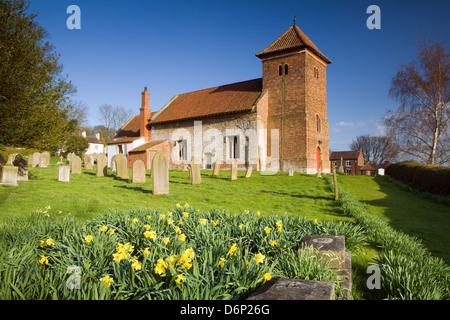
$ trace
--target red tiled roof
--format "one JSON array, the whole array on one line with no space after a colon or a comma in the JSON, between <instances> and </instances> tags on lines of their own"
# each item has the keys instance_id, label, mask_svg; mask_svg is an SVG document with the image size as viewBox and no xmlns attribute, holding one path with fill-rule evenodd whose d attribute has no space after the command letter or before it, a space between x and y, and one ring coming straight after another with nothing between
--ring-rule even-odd
<instances>
[{"instance_id":1,"label":"red tiled roof","mask_svg":"<svg viewBox=\"0 0 450 320\"><path fill-rule=\"evenodd\" d=\"M307 48L313 52L324 61L329 64L332 62L323 54L320 51L308 37L299 29L297 25L293 25L271 44L267 48L260 52L255 55L262 59L272 54L281 53L285 51L302 49L303 48Z\"/></svg>"},{"instance_id":2,"label":"red tiled roof","mask_svg":"<svg viewBox=\"0 0 450 320\"><path fill-rule=\"evenodd\" d=\"M178 95L164 110L151 121L151 124L176 121L190 119L201 118L231 113L246 112L252 111L255 103L262 92L262 78L242 82L225 85Z\"/></svg>"},{"instance_id":3,"label":"red tiled roof","mask_svg":"<svg viewBox=\"0 0 450 320\"><path fill-rule=\"evenodd\" d=\"M376 170L376 168L369 162L365 164L360 168L361 171L370 170Z\"/></svg>"},{"instance_id":4,"label":"red tiled roof","mask_svg":"<svg viewBox=\"0 0 450 320\"><path fill-rule=\"evenodd\" d=\"M343 160L354 159L358 159L359 155L360 155L360 151L337 151L335 152L331 152L330 155L329 159L332 160L339 160L342 158Z\"/></svg>"},{"instance_id":5,"label":"red tiled roof","mask_svg":"<svg viewBox=\"0 0 450 320\"><path fill-rule=\"evenodd\" d=\"M130 118L126 124L119 130L115 137L115 138L130 137L139 137L140 135L140 115L134 115L134 116Z\"/></svg>"},{"instance_id":6,"label":"red tiled roof","mask_svg":"<svg viewBox=\"0 0 450 320\"><path fill-rule=\"evenodd\" d=\"M139 137L124 137L117 140L112 141L106 144L109 145L120 144L125 143L129 143L134 141L142 137L137 136Z\"/></svg>"}]
</instances>

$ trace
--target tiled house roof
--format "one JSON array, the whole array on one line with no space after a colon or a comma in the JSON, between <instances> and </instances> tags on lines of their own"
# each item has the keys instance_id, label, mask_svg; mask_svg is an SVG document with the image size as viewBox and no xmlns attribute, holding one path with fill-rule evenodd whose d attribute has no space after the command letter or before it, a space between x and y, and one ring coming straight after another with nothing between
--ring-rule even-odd
<instances>
[{"instance_id":1,"label":"tiled house roof","mask_svg":"<svg viewBox=\"0 0 450 320\"><path fill-rule=\"evenodd\" d=\"M152 124L170 122L182 120L203 118L208 117L233 113L246 112L252 112L255 103L262 93L262 78L225 85L197 91L181 94L172 99L150 122Z\"/></svg>"},{"instance_id":2,"label":"tiled house roof","mask_svg":"<svg viewBox=\"0 0 450 320\"><path fill-rule=\"evenodd\" d=\"M354 159L354 160L358 159L359 155L360 155L360 151L338 151L336 152L331 152L330 156L330 160L340 160L341 158L347 160Z\"/></svg>"},{"instance_id":3,"label":"tiled house roof","mask_svg":"<svg viewBox=\"0 0 450 320\"><path fill-rule=\"evenodd\" d=\"M119 130L115 137L115 138L132 137L139 137L140 135L140 115L134 115L134 116L130 118L126 124Z\"/></svg>"},{"instance_id":4,"label":"tiled house roof","mask_svg":"<svg viewBox=\"0 0 450 320\"><path fill-rule=\"evenodd\" d=\"M308 37L294 24L270 45L265 49L255 55L262 59L273 54L281 53L301 49L306 48L310 50L327 63L329 64L332 62L324 55L320 51Z\"/></svg>"}]
</instances>

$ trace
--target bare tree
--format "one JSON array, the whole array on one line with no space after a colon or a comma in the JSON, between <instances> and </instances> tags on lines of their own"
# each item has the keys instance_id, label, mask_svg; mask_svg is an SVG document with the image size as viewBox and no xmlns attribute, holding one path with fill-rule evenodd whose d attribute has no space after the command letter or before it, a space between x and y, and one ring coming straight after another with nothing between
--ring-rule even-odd
<instances>
[{"instance_id":1,"label":"bare tree","mask_svg":"<svg viewBox=\"0 0 450 320\"><path fill-rule=\"evenodd\" d=\"M82 128L83 127L87 126L88 120L88 107L86 103L82 101L76 100L71 100L68 104L68 115L69 113L68 119L76 121L76 130L78 130Z\"/></svg>"},{"instance_id":2,"label":"bare tree","mask_svg":"<svg viewBox=\"0 0 450 320\"><path fill-rule=\"evenodd\" d=\"M357 137L350 145L350 149L356 151L361 150L364 158L365 163L369 162L376 166L382 165L386 161L392 162L396 160L398 153L398 149L393 140L386 136L367 135L363 135Z\"/></svg>"},{"instance_id":3,"label":"bare tree","mask_svg":"<svg viewBox=\"0 0 450 320\"><path fill-rule=\"evenodd\" d=\"M101 133L103 137L104 137L106 141L111 141L118 130L128 121L131 116L129 111L127 111L124 107L118 106L114 107L108 103L103 105L99 106L98 110L99 114L99 117L101 121Z\"/></svg>"},{"instance_id":4,"label":"bare tree","mask_svg":"<svg viewBox=\"0 0 450 320\"><path fill-rule=\"evenodd\" d=\"M389 112L384 119L384 124L390 137L394 139L403 153L417 158L428 164L444 164L450 161L449 109L450 105L450 54L441 41L431 42L422 41L419 45L419 55L418 60L407 65L402 65L391 83L390 96L399 101L401 105L396 112Z\"/></svg>"}]
</instances>

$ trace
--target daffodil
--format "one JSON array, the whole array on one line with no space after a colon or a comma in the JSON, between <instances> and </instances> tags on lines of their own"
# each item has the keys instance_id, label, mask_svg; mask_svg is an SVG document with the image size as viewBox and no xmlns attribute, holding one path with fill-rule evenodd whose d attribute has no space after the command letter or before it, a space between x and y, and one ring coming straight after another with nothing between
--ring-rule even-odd
<instances>
[{"instance_id":1,"label":"daffodil","mask_svg":"<svg viewBox=\"0 0 450 320\"><path fill-rule=\"evenodd\" d=\"M133 265L131 265L134 270L141 270L141 263L139 261L135 260L132 264Z\"/></svg>"},{"instance_id":2,"label":"daffodil","mask_svg":"<svg viewBox=\"0 0 450 320\"><path fill-rule=\"evenodd\" d=\"M314 223L317 224L318 222L318 220L316 219L314 219Z\"/></svg>"},{"instance_id":3,"label":"daffodil","mask_svg":"<svg viewBox=\"0 0 450 320\"><path fill-rule=\"evenodd\" d=\"M183 217L187 218L189 215L189 213L187 212L183 212Z\"/></svg>"},{"instance_id":4,"label":"daffodil","mask_svg":"<svg viewBox=\"0 0 450 320\"><path fill-rule=\"evenodd\" d=\"M85 241L88 243L91 243L89 242L93 241L93 236L89 235L85 237Z\"/></svg>"},{"instance_id":5,"label":"daffodil","mask_svg":"<svg viewBox=\"0 0 450 320\"><path fill-rule=\"evenodd\" d=\"M150 228L150 225L147 224L144 226L147 231L150 230L151 226Z\"/></svg>"},{"instance_id":6,"label":"daffodil","mask_svg":"<svg viewBox=\"0 0 450 320\"><path fill-rule=\"evenodd\" d=\"M222 267L224 266L227 261L226 259L222 258L220 258L219 262L219 266Z\"/></svg>"},{"instance_id":7,"label":"daffodil","mask_svg":"<svg viewBox=\"0 0 450 320\"><path fill-rule=\"evenodd\" d=\"M180 202L179 204L178 202L176 205L177 208L180 208L181 206Z\"/></svg>"},{"instance_id":8,"label":"daffodil","mask_svg":"<svg viewBox=\"0 0 450 320\"><path fill-rule=\"evenodd\" d=\"M179 239L178 237L179 241L183 241L182 242L186 240L186 235L182 234L180 234Z\"/></svg>"},{"instance_id":9,"label":"daffodil","mask_svg":"<svg viewBox=\"0 0 450 320\"><path fill-rule=\"evenodd\" d=\"M148 256L150 255L150 252L148 248L145 248L143 251L144 254Z\"/></svg>"},{"instance_id":10,"label":"daffodil","mask_svg":"<svg viewBox=\"0 0 450 320\"><path fill-rule=\"evenodd\" d=\"M160 217L161 220L166 218L166 215L165 214L161 214Z\"/></svg>"},{"instance_id":11,"label":"daffodil","mask_svg":"<svg viewBox=\"0 0 450 320\"><path fill-rule=\"evenodd\" d=\"M255 255L254 259L256 262L257 263L263 263L265 258L265 256L261 254L260 255L259 253Z\"/></svg>"},{"instance_id":12,"label":"daffodil","mask_svg":"<svg viewBox=\"0 0 450 320\"><path fill-rule=\"evenodd\" d=\"M176 277L175 281L178 285L180 282L185 281L185 279L182 274L180 274Z\"/></svg>"},{"instance_id":13,"label":"daffodil","mask_svg":"<svg viewBox=\"0 0 450 320\"><path fill-rule=\"evenodd\" d=\"M155 240L156 238L156 232L154 231L146 231L145 233L144 231L144 235L147 239L148 238Z\"/></svg>"},{"instance_id":14,"label":"daffodil","mask_svg":"<svg viewBox=\"0 0 450 320\"><path fill-rule=\"evenodd\" d=\"M257 211L256 213L259 218L261 214L260 211Z\"/></svg>"},{"instance_id":15,"label":"daffodil","mask_svg":"<svg viewBox=\"0 0 450 320\"><path fill-rule=\"evenodd\" d=\"M187 203L185 203L184 207L189 207L191 206Z\"/></svg>"},{"instance_id":16,"label":"daffodil","mask_svg":"<svg viewBox=\"0 0 450 320\"><path fill-rule=\"evenodd\" d=\"M172 224L173 222L173 220L172 219L168 219L167 222L168 224Z\"/></svg>"},{"instance_id":17,"label":"daffodil","mask_svg":"<svg viewBox=\"0 0 450 320\"><path fill-rule=\"evenodd\" d=\"M172 266L176 266L175 265L177 261L177 257L176 255L173 255L169 256L166 260L166 262L172 265Z\"/></svg>"},{"instance_id":18,"label":"daffodil","mask_svg":"<svg viewBox=\"0 0 450 320\"><path fill-rule=\"evenodd\" d=\"M135 218L131 221L134 223L138 223L139 221L139 219Z\"/></svg>"},{"instance_id":19,"label":"daffodil","mask_svg":"<svg viewBox=\"0 0 450 320\"><path fill-rule=\"evenodd\" d=\"M270 241L270 244L273 248L273 246L277 246L275 245L277 244L275 240L271 240L273 241Z\"/></svg>"},{"instance_id":20,"label":"daffodil","mask_svg":"<svg viewBox=\"0 0 450 320\"><path fill-rule=\"evenodd\" d=\"M151 220L153 218L149 215L148 214L146 218L148 219L146 220Z\"/></svg>"},{"instance_id":21,"label":"daffodil","mask_svg":"<svg viewBox=\"0 0 450 320\"><path fill-rule=\"evenodd\" d=\"M116 232L112 229L110 229L108 233L111 235L112 235Z\"/></svg>"},{"instance_id":22,"label":"daffodil","mask_svg":"<svg viewBox=\"0 0 450 320\"><path fill-rule=\"evenodd\" d=\"M111 283L113 283L114 282L112 278L110 276L107 276L103 277L99 279L102 283L102 285L106 287L110 287Z\"/></svg>"},{"instance_id":23,"label":"daffodil","mask_svg":"<svg viewBox=\"0 0 450 320\"><path fill-rule=\"evenodd\" d=\"M100 231L105 232L109 229L104 225L100 228Z\"/></svg>"},{"instance_id":24,"label":"daffodil","mask_svg":"<svg viewBox=\"0 0 450 320\"><path fill-rule=\"evenodd\" d=\"M172 216L172 212L168 211L167 214L169 217Z\"/></svg>"},{"instance_id":25,"label":"daffodil","mask_svg":"<svg viewBox=\"0 0 450 320\"><path fill-rule=\"evenodd\" d=\"M236 252L237 248L236 244L233 244L230 248L228 252L228 255L232 256L235 252Z\"/></svg>"},{"instance_id":26,"label":"daffodil","mask_svg":"<svg viewBox=\"0 0 450 320\"><path fill-rule=\"evenodd\" d=\"M48 264L48 257L44 256L41 256L41 260L40 258L39 263L43 265L44 264Z\"/></svg>"},{"instance_id":27,"label":"daffodil","mask_svg":"<svg viewBox=\"0 0 450 320\"><path fill-rule=\"evenodd\" d=\"M261 277L267 281L271 280L272 277L270 273L266 273Z\"/></svg>"},{"instance_id":28,"label":"daffodil","mask_svg":"<svg viewBox=\"0 0 450 320\"><path fill-rule=\"evenodd\" d=\"M174 231L176 232L174 233L181 233L181 229L178 227L176 227Z\"/></svg>"},{"instance_id":29,"label":"daffodil","mask_svg":"<svg viewBox=\"0 0 450 320\"><path fill-rule=\"evenodd\" d=\"M242 230L245 226L245 225L241 223L239 226L240 229Z\"/></svg>"},{"instance_id":30,"label":"daffodil","mask_svg":"<svg viewBox=\"0 0 450 320\"><path fill-rule=\"evenodd\" d=\"M170 239L166 237L167 238L163 238L163 243L167 245L169 243Z\"/></svg>"},{"instance_id":31,"label":"daffodil","mask_svg":"<svg viewBox=\"0 0 450 320\"><path fill-rule=\"evenodd\" d=\"M271 232L271 228L269 227L267 227L263 230L268 234Z\"/></svg>"},{"instance_id":32,"label":"daffodil","mask_svg":"<svg viewBox=\"0 0 450 320\"><path fill-rule=\"evenodd\" d=\"M206 225L207 221L207 219L200 219L199 222L199 224L204 225Z\"/></svg>"}]
</instances>

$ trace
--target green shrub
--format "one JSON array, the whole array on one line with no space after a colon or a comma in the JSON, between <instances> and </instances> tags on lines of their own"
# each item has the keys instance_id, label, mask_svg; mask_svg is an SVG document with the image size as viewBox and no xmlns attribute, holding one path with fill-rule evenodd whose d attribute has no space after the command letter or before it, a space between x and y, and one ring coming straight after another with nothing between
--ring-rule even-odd
<instances>
[{"instance_id":1,"label":"green shrub","mask_svg":"<svg viewBox=\"0 0 450 320\"><path fill-rule=\"evenodd\" d=\"M450 168L444 166L420 164L420 163L410 161L406 162L400 162L389 165L386 169L386 175L415 187L423 191L441 195L450 196L450 184L447 182L450 181Z\"/></svg>"}]
</instances>

